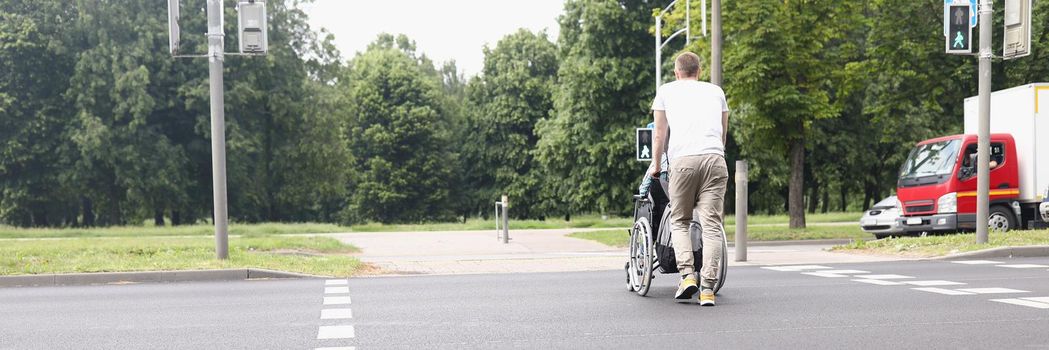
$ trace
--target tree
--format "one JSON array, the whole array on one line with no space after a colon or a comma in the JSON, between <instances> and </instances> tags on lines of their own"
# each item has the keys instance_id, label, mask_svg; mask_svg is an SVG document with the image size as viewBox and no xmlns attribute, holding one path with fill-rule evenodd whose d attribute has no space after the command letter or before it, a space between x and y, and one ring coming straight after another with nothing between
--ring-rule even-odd
<instances>
[{"instance_id":1,"label":"tree","mask_svg":"<svg viewBox=\"0 0 1049 350\"><path fill-rule=\"evenodd\" d=\"M352 179L349 205L344 212L344 221L351 222L373 220L385 223L447 219L451 217L452 184L458 184L453 177L456 166L456 156L452 151L449 127L441 108L440 89L434 67L423 57L414 56L414 44L402 35L394 39L388 35L383 35L363 53L354 58L345 80L348 103L343 118L348 127L350 149L356 159L352 165L355 173Z\"/></svg>"},{"instance_id":2,"label":"tree","mask_svg":"<svg viewBox=\"0 0 1049 350\"><path fill-rule=\"evenodd\" d=\"M77 224L78 198L62 179L67 175L66 166L72 153L63 133L70 122L69 105L62 96L68 88L68 73L72 70L75 53L68 48L72 34L66 31L75 19L76 7L61 3L50 2L0 1L0 223L24 226L43 226Z\"/></svg>"},{"instance_id":3,"label":"tree","mask_svg":"<svg viewBox=\"0 0 1049 350\"><path fill-rule=\"evenodd\" d=\"M487 209L487 203L501 194L508 194L514 206L513 215L519 218L540 218L544 216L542 205L546 182L534 157L537 140L534 130L536 122L548 116L553 107L552 94L557 72L556 46L542 33L536 34L522 29L501 39L494 48L484 47L485 60L482 74L471 80L468 91L469 101L475 108L467 124L469 135L464 145L468 182L478 186L477 206L482 210Z\"/></svg>"},{"instance_id":4,"label":"tree","mask_svg":"<svg viewBox=\"0 0 1049 350\"><path fill-rule=\"evenodd\" d=\"M554 115L537 123L536 133L539 137L536 157L553 179L546 186L559 197L561 211L597 211L626 216L631 208L631 197L646 167L633 160L632 142L634 129L652 120L650 109L654 79L650 63L654 54L648 29L651 21L651 10L664 2L595 0L591 1L574 0L565 2L565 11L560 18L558 83L554 93Z\"/></svg>"},{"instance_id":5,"label":"tree","mask_svg":"<svg viewBox=\"0 0 1049 350\"><path fill-rule=\"evenodd\" d=\"M789 197L790 226L797 229L805 226L803 189L804 183L806 143L811 134L813 121L837 117L841 114L842 100L834 88L841 79L840 68L853 59L856 53L852 43L846 40L851 26L857 25L859 12L855 3L804 1L767 1L751 0L728 2L725 7L726 47L726 90L738 106L734 113L740 124L734 133L743 147L743 154L752 159L762 156L785 157L790 160Z\"/></svg>"}]
</instances>

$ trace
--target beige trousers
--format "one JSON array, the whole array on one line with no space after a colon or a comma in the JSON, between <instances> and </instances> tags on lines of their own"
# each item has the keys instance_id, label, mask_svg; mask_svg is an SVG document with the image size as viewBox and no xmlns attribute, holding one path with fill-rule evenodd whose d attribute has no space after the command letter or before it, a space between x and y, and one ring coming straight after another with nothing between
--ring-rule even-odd
<instances>
[{"instance_id":1,"label":"beige trousers","mask_svg":"<svg viewBox=\"0 0 1049 350\"><path fill-rule=\"evenodd\" d=\"M677 157L670 162L669 188L671 205L671 219L672 241L680 274L690 274L695 272L695 264L692 252L692 243L689 231L689 227L694 211L703 230L703 260L700 275L702 287L712 288L717 282L722 251L723 229L723 205L728 176L726 161L723 156L714 154Z\"/></svg>"}]
</instances>

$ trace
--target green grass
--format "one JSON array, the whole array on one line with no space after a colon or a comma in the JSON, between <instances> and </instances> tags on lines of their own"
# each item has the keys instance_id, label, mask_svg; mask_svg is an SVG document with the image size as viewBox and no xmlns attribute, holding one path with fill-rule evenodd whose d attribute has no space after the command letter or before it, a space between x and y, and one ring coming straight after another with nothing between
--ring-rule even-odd
<instances>
[{"instance_id":1,"label":"green grass","mask_svg":"<svg viewBox=\"0 0 1049 350\"><path fill-rule=\"evenodd\" d=\"M753 226L748 228L748 241L772 241L795 240L832 239L850 239L859 240L871 238L870 234L864 232L856 225L854 226L812 226L805 229L792 229L776 226ZM614 247L628 247L629 239L627 230L623 229L605 230L573 233L568 236L572 237L590 240ZM727 237L730 242L734 240L735 226L726 226Z\"/></svg>"},{"instance_id":2,"label":"green grass","mask_svg":"<svg viewBox=\"0 0 1049 350\"><path fill-rule=\"evenodd\" d=\"M95 237L122 237L195 236L209 236L214 234L214 227L210 225L160 226L133 226L82 228L18 228L7 226L0 226L0 238L72 238ZM255 236L263 236L281 234L327 233L349 232L349 228L332 224L302 223L266 223L262 224L230 224L228 233L232 235Z\"/></svg>"},{"instance_id":3,"label":"green grass","mask_svg":"<svg viewBox=\"0 0 1049 350\"><path fill-rule=\"evenodd\" d=\"M0 243L0 275L134 271L192 270L235 268L260 268L329 276L352 276L364 266L358 259L345 255L358 251L355 247L343 244L334 239L321 237L274 237L234 237L229 240L229 258L226 262L215 259L214 240L206 237L137 237L22 240L10 240Z\"/></svg>"},{"instance_id":4,"label":"green grass","mask_svg":"<svg viewBox=\"0 0 1049 350\"><path fill-rule=\"evenodd\" d=\"M286 234L337 233L352 232L396 232L494 230L494 219L487 220L473 218L464 223L436 223L396 224L388 225L377 223L349 226L319 223L288 223L230 224L229 234L252 237ZM100 237L158 237L211 236L214 232L213 226L205 224L179 226L153 226L149 225L89 228L19 228L7 226L0 226L0 239L21 238L77 238ZM511 220L510 228L514 230L527 229L604 228L629 228L632 224L631 218L615 217L604 219L595 215L574 216L568 223L560 218L543 221L535 220ZM829 213L807 215L807 223L834 223L845 222L854 223L858 221L862 213ZM771 216L753 215L748 217L748 222L754 231L759 226L776 225L785 226L789 222L786 215ZM732 216L726 216L726 225L734 225L736 219ZM782 229L776 232L787 232Z\"/></svg>"},{"instance_id":5,"label":"green grass","mask_svg":"<svg viewBox=\"0 0 1049 350\"><path fill-rule=\"evenodd\" d=\"M831 213L806 214L806 222L810 224L815 223L843 223L848 222L857 224L857 225L864 212L835 212ZM786 215L748 215L748 225L785 225L789 224L789 217ZM735 225L735 217L728 215L725 218L725 225Z\"/></svg>"},{"instance_id":6,"label":"green grass","mask_svg":"<svg viewBox=\"0 0 1049 350\"><path fill-rule=\"evenodd\" d=\"M1049 230L1039 230L1037 231L1016 231L1005 233L990 233L988 244L975 244L975 233L963 234L953 234L922 237L914 237L892 238L870 241L858 241L850 244L834 247L834 250L840 251L861 252L874 254L897 255L913 257L932 257L998 247L1038 245L1049 245Z\"/></svg>"}]
</instances>

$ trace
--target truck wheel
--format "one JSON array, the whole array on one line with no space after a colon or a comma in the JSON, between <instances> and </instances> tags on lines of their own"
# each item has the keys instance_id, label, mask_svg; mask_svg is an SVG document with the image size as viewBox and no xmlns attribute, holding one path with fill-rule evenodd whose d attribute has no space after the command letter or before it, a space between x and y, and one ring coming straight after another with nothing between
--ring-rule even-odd
<instances>
[{"instance_id":1,"label":"truck wheel","mask_svg":"<svg viewBox=\"0 0 1049 350\"><path fill-rule=\"evenodd\" d=\"M1001 206L993 206L988 219L989 230L999 232L1006 232L1015 228L1016 228L1016 219L1011 210Z\"/></svg>"}]
</instances>

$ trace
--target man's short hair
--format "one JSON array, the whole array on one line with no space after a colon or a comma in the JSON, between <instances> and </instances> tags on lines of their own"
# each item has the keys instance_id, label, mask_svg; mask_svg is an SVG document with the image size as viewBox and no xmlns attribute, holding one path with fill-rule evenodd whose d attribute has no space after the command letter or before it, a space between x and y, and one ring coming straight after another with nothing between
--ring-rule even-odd
<instances>
[{"instance_id":1,"label":"man's short hair","mask_svg":"<svg viewBox=\"0 0 1049 350\"><path fill-rule=\"evenodd\" d=\"M699 56L691 52L685 52L678 55L675 60L675 70L682 73L687 77L698 77L700 66L700 60Z\"/></svg>"}]
</instances>

